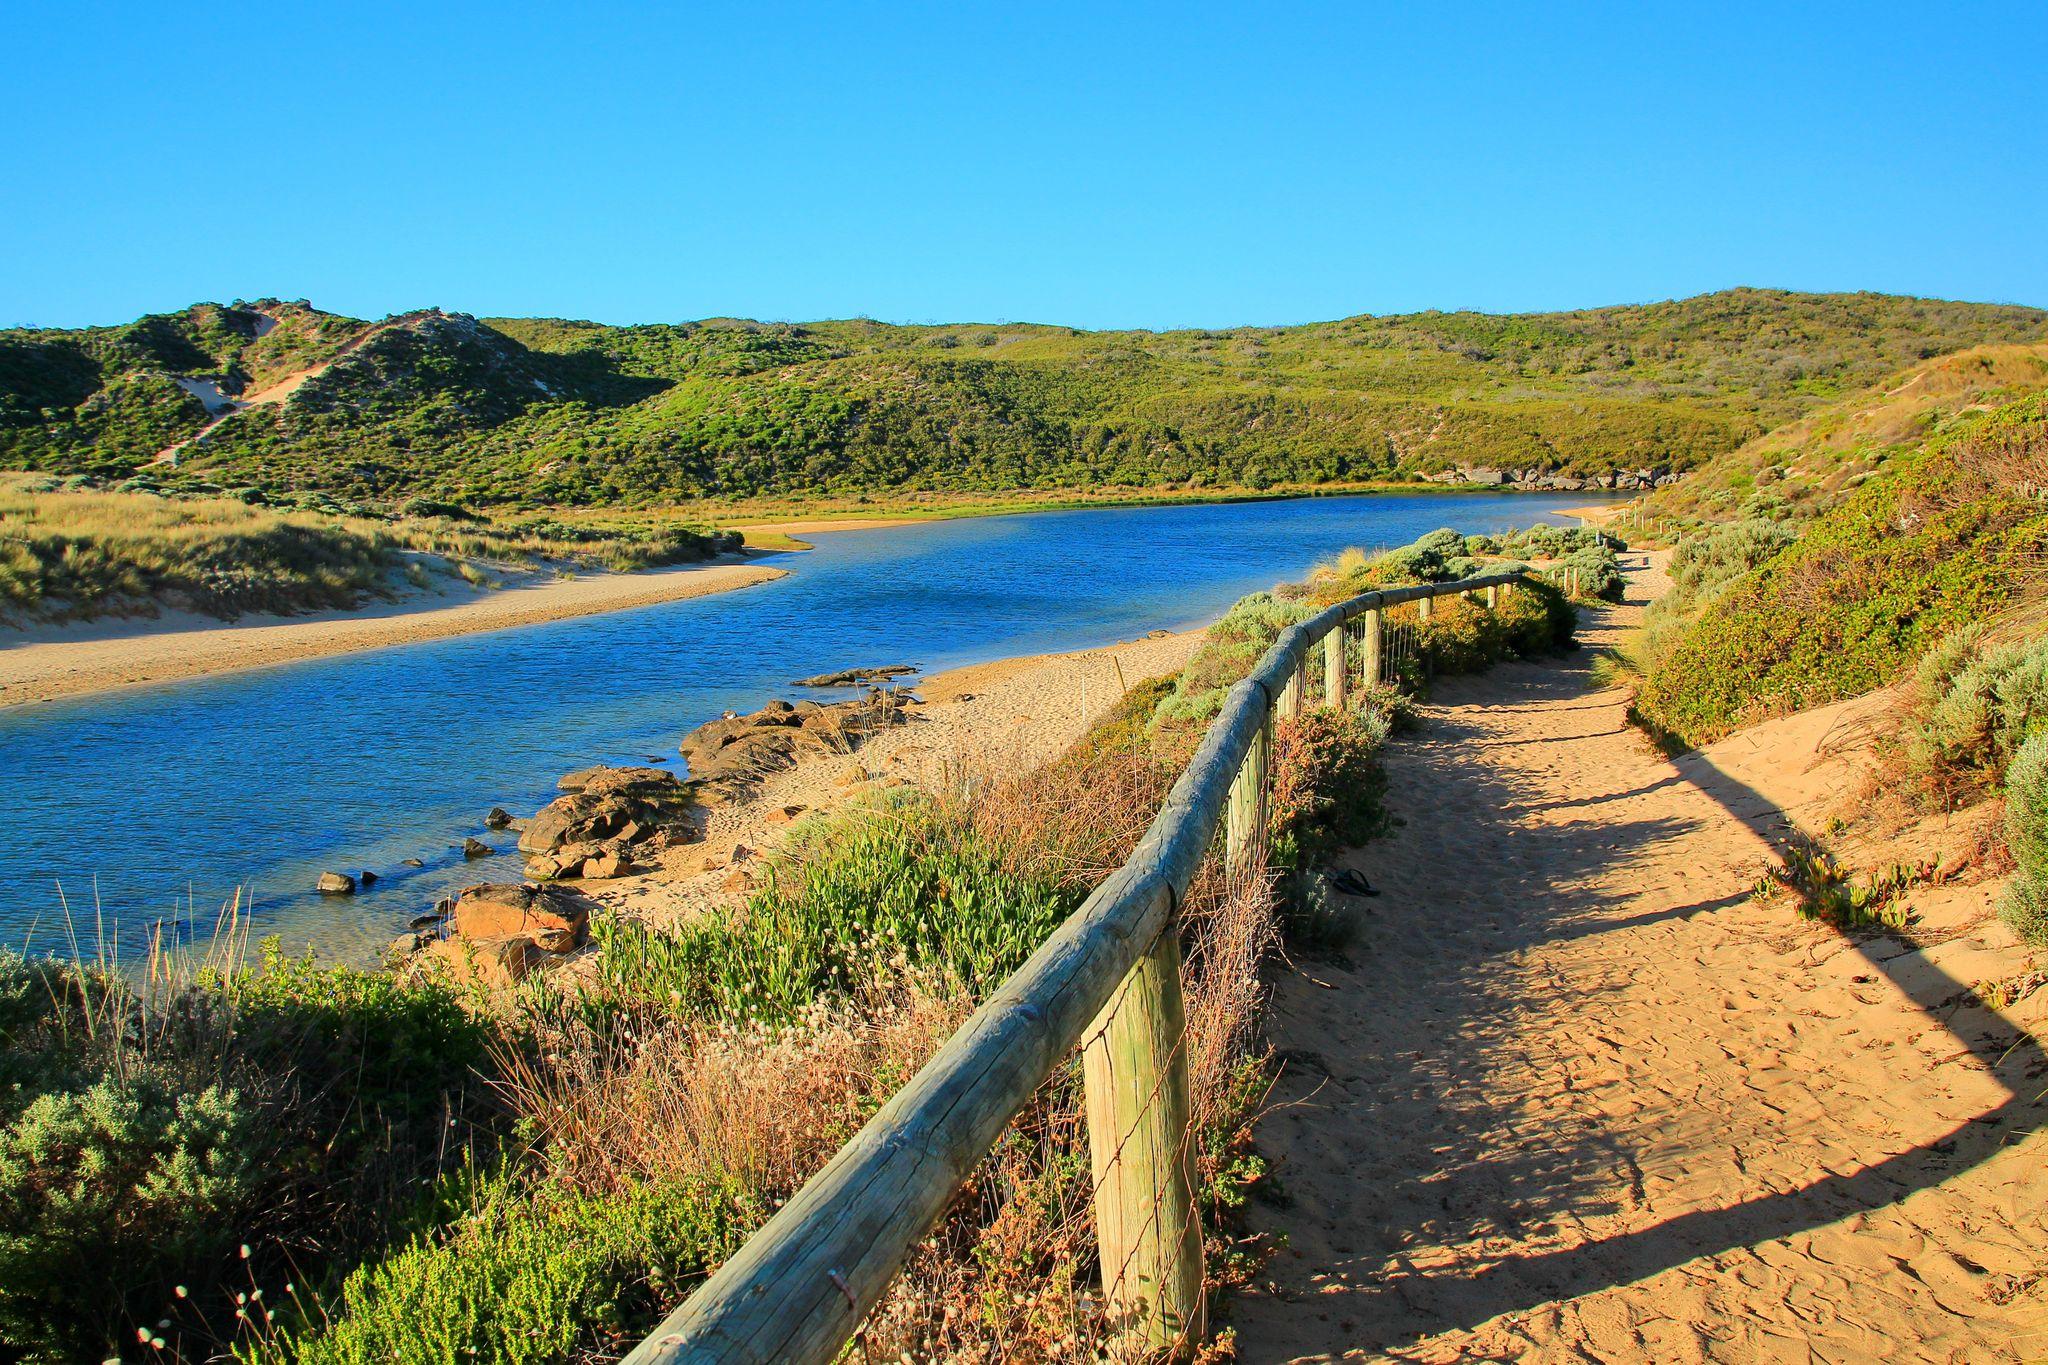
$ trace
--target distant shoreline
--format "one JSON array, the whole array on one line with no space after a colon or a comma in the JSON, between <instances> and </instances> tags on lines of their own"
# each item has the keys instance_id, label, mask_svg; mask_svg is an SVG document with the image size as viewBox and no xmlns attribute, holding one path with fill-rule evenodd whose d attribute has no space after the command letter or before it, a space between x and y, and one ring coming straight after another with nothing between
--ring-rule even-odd
<instances>
[{"instance_id":1,"label":"distant shoreline","mask_svg":"<svg viewBox=\"0 0 2048 1365\"><path fill-rule=\"evenodd\" d=\"M700 597L783 578L787 571L754 564L724 562L644 571L559 578L489 591L451 592L352 609L297 616L249 616L233 623L189 613L0 629L0 709L272 666L311 659L517 627Z\"/></svg>"},{"instance_id":2,"label":"distant shoreline","mask_svg":"<svg viewBox=\"0 0 2048 1365\"><path fill-rule=\"evenodd\" d=\"M892 528L947 520L1074 511L1224 505L1371 496L1448 495L1453 496L1500 495L1564 496L1566 490L1524 489L1509 485L1401 481L1314 485L1257 490L1239 488L1208 491L1138 490L1108 495L1023 494L990 500L882 505L868 508L831 505L780 509L731 506L710 513L705 519L718 529L741 532L750 548L781 551L812 548L799 538L803 533ZM1599 496L1602 490L1580 490L1582 496ZM1578 516L1581 508L1557 515ZM1618 489L1609 496L1623 498Z\"/></svg>"}]
</instances>

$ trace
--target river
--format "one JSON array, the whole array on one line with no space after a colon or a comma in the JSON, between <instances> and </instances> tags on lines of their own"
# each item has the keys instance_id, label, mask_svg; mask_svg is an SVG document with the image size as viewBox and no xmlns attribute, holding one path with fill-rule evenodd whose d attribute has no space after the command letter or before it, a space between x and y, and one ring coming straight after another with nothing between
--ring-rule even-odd
<instances>
[{"instance_id":1,"label":"river","mask_svg":"<svg viewBox=\"0 0 2048 1365\"><path fill-rule=\"evenodd\" d=\"M1470 533L1529 525L1593 498L1460 492L1026 514L817 535L815 550L774 557L788 578L710 597L0 712L0 941L68 952L74 930L87 953L103 942L132 962L154 923L188 934L239 894L256 932L342 960L366 960L437 898L473 881L518 877L512 834L483 831L482 816L493 804L527 815L550 798L558 774L591 763L675 759L676 740L701 721L793 692L790 679L849 666L913 662L928 671L1012 655L1081 649L1211 620L1242 594L1301 576L1312 563L1346 546L1393 547L1446 524ZM377 872L380 881L351 899L321 898L309 888L328 869ZM455 846L474 834L503 852L467 862Z\"/></svg>"}]
</instances>

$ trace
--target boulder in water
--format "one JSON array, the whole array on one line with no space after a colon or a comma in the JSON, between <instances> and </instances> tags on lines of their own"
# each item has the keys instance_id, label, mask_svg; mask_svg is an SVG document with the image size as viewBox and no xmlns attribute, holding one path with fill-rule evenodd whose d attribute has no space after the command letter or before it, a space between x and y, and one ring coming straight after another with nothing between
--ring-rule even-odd
<instances>
[{"instance_id":1,"label":"boulder in water","mask_svg":"<svg viewBox=\"0 0 2048 1365\"><path fill-rule=\"evenodd\" d=\"M321 873L317 880L315 890L322 895L344 896L353 895L357 889L357 883L355 878L346 874L330 871Z\"/></svg>"}]
</instances>

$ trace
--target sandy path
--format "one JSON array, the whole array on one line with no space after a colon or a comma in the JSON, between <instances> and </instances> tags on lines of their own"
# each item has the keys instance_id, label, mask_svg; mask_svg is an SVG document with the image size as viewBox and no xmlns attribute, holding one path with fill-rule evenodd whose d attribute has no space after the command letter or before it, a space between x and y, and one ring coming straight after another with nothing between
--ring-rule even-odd
<instances>
[{"instance_id":1,"label":"sandy path","mask_svg":"<svg viewBox=\"0 0 2048 1365\"><path fill-rule=\"evenodd\" d=\"M588 575L480 593L417 598L363 610L325 612L292 617L250 616L233 623L189 614L21 629L0 628L0 707L280 664L305 659L527 625L704 596L780 578L786 571L749 564L713 564L632 573Z\"/></svg>"},{"instance_id":2,"label":"sandy path","mask_svg":"<svg viewBox=\"0 0 2048 1365\"><path fill-rule=\"evenodd\" d=\"M1995 886L1944 888L1929 897L1923 950L1888 935L1848 937L1748 897L1779 810L1852 791L1851 772L1816 758L1817 726L1795 717L1767 744L1754 732L1674 765L1624 723L1625 693L1596 688L1585 652L1561 663L1517 665L1443 686L1424 732L1390 751L1391 797L1406 826L1349 860L1381 887L1344 962L1305 961L1278 986L1276 1033L1287 1067L1260 1135L1288 1204L1254 1207L1254 1224L1287 1237L1264 1288L1232 1305L1244 1360L1383 1358L1422 1361L1970 1361L2048 1359L2048 1136L2042 1133L2048 989L1999 1014L1977 1004L1969 987L2023 970L2029 958L1987 914ZM1586 633L1595 643L1640 612L1635 601Z\"/></svg>"}]
</instances>

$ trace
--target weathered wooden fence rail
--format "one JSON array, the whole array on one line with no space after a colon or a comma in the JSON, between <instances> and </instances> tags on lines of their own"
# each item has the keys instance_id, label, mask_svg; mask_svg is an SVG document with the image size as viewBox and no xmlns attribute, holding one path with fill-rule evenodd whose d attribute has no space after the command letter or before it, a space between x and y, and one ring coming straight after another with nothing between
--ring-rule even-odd
<instances>
[{"instance_id":1,"label":"weathered wooden fence rail","mask_svg":"<svg viewBox=\"0 0 2048 1365\"><path fill-rule=\"evenodd\" d=\"M1520 571L1362 594L1283 631L1248 677L1232 688L1199 748L1135 850L855 1136L757 1233L626 1359L627 1364L829 1362L837 1356L973 1169L1056 1066L1081 1042L1105 1300L1133 1355L1166 1355L1202 1332L1202 1243L1195 1202L1176 908L1221 825L1232 862L1251 856L1263 839L1271 721L1301 709L1311 651L1322 644L1325 696L1336 705L1349 693L1346 633L1360 636L1364 681L1379 679L1385 609L1483 590L1489 607L1526 578Z\"/></svg>"}]
</instances>

